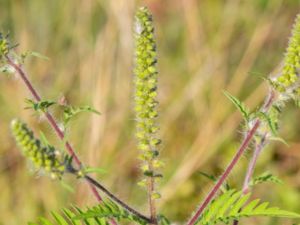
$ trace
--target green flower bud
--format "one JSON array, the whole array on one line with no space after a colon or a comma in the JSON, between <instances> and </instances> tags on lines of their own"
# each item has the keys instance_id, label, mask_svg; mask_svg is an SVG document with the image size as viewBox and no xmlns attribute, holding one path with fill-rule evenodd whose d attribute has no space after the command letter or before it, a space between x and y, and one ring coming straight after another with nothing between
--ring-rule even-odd
<instances>
[{"instance_id":1,"label":"green flower bud","mask_svg":"<svg viewBox=\"0 0 300 225\"><path fill-rule=\"evenodd\" d=\"M8 54L9 52L9 43L7 39L8 38L5 38L2 34L1 32L0 35L0 59L4 56Z\"/></svg>"},{"instance_id":2,"label":"green flower bud","mask_svg":"<svg viewBox=\"0 0 300 225\"><path fill-rule=\"evenodd\" d=\"M287 47L284 59L284 64L280 76L276 77L272 82L273 85L276 90L282 93L287 91L287 90L291 88L294 89L296 85L297 87L298 85L299 79L300 73L299 75L300 69L300 19L300 15L298 15L295 20L294 26L293 27L292 34L289 41L288 47Z\"/></svg>"},{"instance_id":3,"label":"green flower bud","mask_svg":"<svg viewBox=\"0 0 300 225\"><path fill-rule=\"evenodd\" d=\"M156 141L160 139L156 138L158 127L156 123L156 119L158 115L157 108L156 110L157 102L156 98L157 96L157 69L156 65L157 61L156 56L156 46L154 38L154 28L151 15L147 8L143 7L137 11L136 15L135 38L135 45L136 49L135 54L135 100L136 126L137 131L136 136L138 140L138 148L146 155L145 151L149 151L150 155L154 157L155 155L151 153L153 146L157 147L160 142Z\"/></svg>"},{"instance_id":4,"label":"green flower bud","mask_svg":"<svg viewBox=\"0 0 300 225\"><path fill-rule=\"evenodd\" d=\"M154 28L151 15L147 8L143 7L136 12L135 37L135 66L134 70L135 76L135 97L134 95L135 105L134 109L136 116L136 135L138 142L138 148L141 152L139 158L142 162L141 170L146 178L139 182L139 186L146 186L147 180L151 180L153 181L162 176L155 170L159 170L162 166L162 163L157 158L159 154L158 148L161 142L161 140L156 136L159 129L156 121L158 116L157 107L158 103L156 99L157 95L158 77L156 53L156 44L154 38ZM155 192L151 194L151 198L155 199L159 198L159 193Z\"/></svg>"},{"instance_id":5,"label":"green flower bud","mask_svg":"<svg viewBox=\"0 0 300 225\"><path fill-rule=\"evenodd\" d=\"M39 140L34 137L33 133L26 125L26 124L16 119L11 122L11 129L17 143L23 152L23 153L34 165L38 169L43 169L50 173L51 177L61 179L62 176L66 169L64 161L64 156L59 157L59 155L55 148L51 146L43 146Z\"/></svg>"}]
</instances>

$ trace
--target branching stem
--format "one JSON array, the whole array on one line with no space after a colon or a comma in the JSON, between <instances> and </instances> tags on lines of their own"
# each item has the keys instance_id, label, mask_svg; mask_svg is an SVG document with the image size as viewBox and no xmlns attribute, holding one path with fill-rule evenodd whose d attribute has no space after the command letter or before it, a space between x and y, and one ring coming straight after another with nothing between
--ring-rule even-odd
<instances>
[{"instance_id":1,"label":"branching stem","mask_svg":"<svg viewBox=\"0 0 300 225\"><path fill-rule=\"evenodd\" d=\"M24 82L26 86L36 101L40 102L42 98L40 96L29 80L27 75L22 66L17 63L16 63L7 55L6 54L6 59L9 65L15 69L17 74L19 74L19 75ZM44 113L47 119L47 120L52 127L59 138L60 140L64 141L65 136L64 133L59 127L53 116L52 116L50 112L46 111ZM68 141L66 141L65 146L69 154L73 157L74 161L79 168L83 167L82 166L82 163L76 154L75 151L71 145ZM101 202L103 200L102 199L96 188L95 184L87 180L89 185L90 189L97 200L97 201ZM113 225L117 225L116 220L115 222L113 219L109 221Z\"/></svg>"},{"instance_id":2,"label":"branching stem","mask_svg":"<svg viewBox=\"0 0 300 225\"><path fill-rule=\"evenodd\" d=\"M254 152L251 160L247 169L247 173L246 174L243 185L243 191L242 189L243 194L248 194L250 190L250 187L249 187L251 179L253 175L258 158L261 152L265 145L266 145L267 141L266 135L264 135L264 136L260 142L256 144Z\"/></svg>"},{"instance_id":3,"label":"branching stem","mask_svg":"<svg viewBox=\"0 0 300 225\"><path fill-rule=\"evenodd\" d=\"M260 142L255 145L255 149L251 160L248 166L246 175L244 180L243 187L242 191L244 196L245 195L248 194L250 190L250 182L254 172L257 160L262 150L266 144L267 142L266 134L265 133ZM238 219L233 222L233 225L238 225L239 223Z\"/></svg>"},{"instance_id":4,"label":"branching stem","mask_svg":"<svg viewBox=\"0 0 300 225\"><path fill-rule=\"evenodd\" d=\"M230 174L232 170L238 162L243 154L247 149L249 145L261 123L261 119L257 118L252 126L252 128L247 132L245 137L238 150L232 160L227 167L223 173L220 178L208 194L195 213L189 221L188 221L187 225L194 225L198 220L204 210L213 199L223 184ZM262 111L266 112L271 106L273 102L275 97L275 93L271 90L262 108Z\"/></svg>"},{"instance_id":5,"label":"branching stem","mask_svg":"<svg viewBox=\"0 0 300 225\"><path fill-rule=\"evenodd\" d=\"M109 197L109 198L117 203L127 210L131 213L137 216L142 219L143 219L147 222L152 224L153 223L152 219L151 219L146 216L145 216L139 212L128 205L113 194L102 185L94 179L87 175L84 176L84 177L86 181L93 185L99 189Z\"/></svg>"}]
</instances>

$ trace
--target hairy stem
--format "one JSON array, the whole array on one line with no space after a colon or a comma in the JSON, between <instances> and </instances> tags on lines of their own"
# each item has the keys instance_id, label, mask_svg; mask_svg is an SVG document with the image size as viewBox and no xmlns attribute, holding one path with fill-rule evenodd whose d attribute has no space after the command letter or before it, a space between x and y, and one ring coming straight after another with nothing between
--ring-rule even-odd
<instances>
[{"instance_id":1,"label":"hairy stem","mask_svg":"<svg viewBox=\"0 0 300 225\"><path fill-rule=\"evenodd\" d=\"M244 180L242 192L244 193L242 194L248 194L250 190L250 182L255 169L256 163L260 154L262 150L266 144L267 140L265 135L262 139L260 143L259 143L255 146L255 150L253 154L253 156L251 160L247 169L247 172Z\"/></svg>"},{"instance_id":2,"label":"hairy stem","mask_svg":"<svg viewBox=\"0 0 300 225\"><path fill-rule=\"evenodd\" d=\"M116 202L131 213L137 216L142 219L143 219L149 223L153 223L152 219L149 218L145 216L139 212L128 205L113 194L102 185L94 179L87 175L84 176L85 180L99 189L104 193L112 200Z\"/></svg>"},{"instance_id":3,"label":"hairy stem","mask_svg":"<svg viewBox=\"0 0 300 225\"><path fill-rule=\"evenodd\" d=\"M213 199L221 187L222 185L228 177L233 169L240 159L243 154L247 149L249 145L261 123L261 119L257 118L254 123L252 127L246 134L246 135L239 148L232 160L227 167L223 173L220 178L208 194L207 196L196 211L195 213L188 222L187 225L194 225L198 220L204 210ZM267 111L271 106L273 102L275 97L275 93L271 90L270 93L267 98L262 108L262 111Z\"/></svg>"},{"instance_id":4,"label":"hairy stem","mask_svg":"<svg viewBox=\"0 0 300 225\"><path fill-rule=\"evenodd\" d=\"M15 69L17 74L19 74L21 78L24 82L26 86L29 90L35 100L39 102L42 99L29 80L27 75L23 68L18 64L13 61L8 55L6 55L7 63ZM64 141L65 136L64 133L59 127L53 116L52 116L50 112L46 111L45 115L49 123L52 127L57 135L60 139L60 140ZM82 167L82 163L76 154L75 151L69 142L68 141L64 144L68 152L73 158L77 166L80 168ZM97 201L101 202L103 200L102 199L95 186L89 182L88 183L91 191L97 200ZM117 224L114 220L110 220L110 221L112 225L116 225Z\"/></svg>"},{"instance_id":5,"label":"hairy stem","mask_svg":"<svg viewBox=\"0 0 300 225\"><path fill-rule=\"evenodd\" d=\"M153 196L152 196L155 191L155 181L154 177L149 177L148 180L148 198L150 214L151 219L152 223L150 224L157 224L156 211L155 198L154 200ZM149 162L149 169L152 170L153 170L153 167L152 162Z\"/></svg>"},{"instance_id":6,"label":"hairy stem","mask_svg":"<svg viewBox=\"0 0 300 225\"><path fill-rule=\"evenodd\" d=\"M244 196L245 195L248 194L250 190L250 182L255 169L256 163L259 156L262 150L266 144L267 140L266 138L266 134L265 133L262 139L259 143L256 144L254 152L251 160L248 166L246 175L244 180L243 187L242 191ZM233 225L238 225L240 221L236 220L233 223Z\"/></svg>"}]
</instances>

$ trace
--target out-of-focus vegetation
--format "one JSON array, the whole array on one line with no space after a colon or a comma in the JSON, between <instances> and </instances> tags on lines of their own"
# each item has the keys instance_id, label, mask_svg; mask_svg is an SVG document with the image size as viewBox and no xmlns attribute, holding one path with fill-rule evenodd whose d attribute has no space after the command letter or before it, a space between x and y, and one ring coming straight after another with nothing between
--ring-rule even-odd
<instances>
[{"instance_id":1,"label":"out-of-focus vegetation","mask_svg":"<svg viewBox=\"0 0 300 225\"><path fill-rule=\"evenodd\" d=\"M108 172L97 176L107 186L134 205L144 207L146 197L144 191L136 185L140 175L135 144L132 108L133 20L134 10L141 5L148 5L154 14L159 54L160 121L163 144L163 156L166 166L164 170L165 176L161 186L162 199L159 204L165 214L173 220L180 222L188 216L212 185L211 181L202 176L200 172L219 175L236 149L242 135L240 125L241 117L223 94L222 89L243 99L251 107L255 107L261 102L267 91L262 78L267 76L280 64L295 15L300 12L300 0L254 0L250 1L232 0L150 0L146 1L122 0L86 0L82 1L58 0L45 1L37 0L0 0L0 30L9 31L14 41L20 44L18 51L34 50L48 56L50 61L35 59L29 60L26 67L34 83L46 99L60 99L63 95L72 105L89 103L103 114L77 117L68 136L86 164L105 168ZM69 182L75 187L75 194L64 189L60 184L38 174L28 172L28 166L14 143L9 131L9 123L12 118L21 117L33 125L42 129L51 139L56 140L50 128L45 125L43 118L37 118L25 108L24 97L30 96L19 80L10 79L0 76L0 224L25 224L41 215L49 215L50 210L57 210L73 203L92 206L95 202L84 184L77 185L77 181L70 178ZM257 175L267 170L279 176L285 182L281 185L263 184L256 187L255 196L295 212L300 212L300 134L299 109L290 106L284 113L280 133L290 145L275 143L266 149L260 158L256 172ZM249 156L245 155L229 180L230 185L237 188L241 186ZM247 220L247 224L289 224L286 220Z\"/></svg>"}]
</instances>

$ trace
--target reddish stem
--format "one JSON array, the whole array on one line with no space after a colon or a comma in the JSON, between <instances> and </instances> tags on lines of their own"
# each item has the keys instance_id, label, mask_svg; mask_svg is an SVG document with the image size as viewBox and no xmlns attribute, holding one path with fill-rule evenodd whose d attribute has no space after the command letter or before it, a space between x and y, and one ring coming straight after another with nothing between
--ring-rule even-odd
<instances>
[{"instance_id":1,"label":"reddish stem","mask_svg":"<svg viewBox=\"0 0 300 225\"><path fill-rule=\"evenodd\" d=\"M250 181L255 169L256 163L261 152L266 143L266 135L264 135L264 136L259 144L256 145L255 150L253 154L253 156L249 164L245 178L243 186L243 191L242 189L243 194L245 194L249 193L249 185Z\"/></svg>"},{"instance_id":2,"label":"reddish stem","mask_svg":"<svg viewBox=\"0 0 300 225\"><path fill-rule=\"evenodd\" d=\"M129 211L150 223L153 222L148 218L137 211L130 207L115 196L106 189L99 183L92 178L88 176L85 176L86 179L85 179L96 199L101 203L102 199L96 188L97 187L115 201L117 202ZM20 65L16 64L9 56L6 56L9 65L13 67L20 76L29 90L33 96L35 100L39 102L42 99L33 86L27 77L26 73L25 72ZM65 137L64 133L59 127L53 116L52 116L50 112L46 111L44 113L48 121L56 133L59 138L60 138L63 142ZM76 154L75 151L71 145L68 141L65 141L65 146L68 152L73 158L77 166L80 168L82 167L82 163ZM110 223L113 225L117 225L117 223L114 219L110 219Z\"/></svg>"},{"instance_id":3,"label":"reddish stem","mask_svg":"<svg viewBox=\"0 0 300 225\"><path fill-rule=\"evenodd\" d=\"M16 64L9 56L6 56L9 65L13 67L17 72L20 76L31 93L36 101L41 101L41 97L40 96L32 85L23 69L22 69L20 65ZM45 115L48 121L55 131L59 138L63 141L65 136L63 132L59 127L53 116L48 112L45 112ZM78 167L82 167L82 162L80 161L73 148L68 141L67 143L66 141L65 145L69 153L73 158ZM89 185L91 189L92 192L98 201L101 202L102 200L101 196L99 194L94 186L90 185Z\"/></svg>"},{"instance_id":4,"label":"reddish stem","mask_svg":"<svg viewBox=\"0 0 300 225\"><path fill-rule=\"evenodd\" d=\"M194 225L197 221L204 210L207 206L213 199L216 194L220 188L231 172L234 167L237 163L247 148L254 135L260 124L260 120L256 120L252 128L247 134L240 147L236 154L218 181L209 193L205 199L191 219L189 220L187 224L190 225Z\"/></svg>"},{"instance_id":5,"label":"reddish stem","mask_svg":"<svg viewBox=\"0 0 300 225\"><path fill-rule=\"evenodd\" d=\"M223 184L230 174L232 170L246 150L255 134L261 123L260 119L256 119L252 127L247 133L242 143L237 152L223 173L220 178L204 200L199 207L196 212L188 222L187 225L194 225L198 220L204 210L213 199ZM271 91L262 108L262 111L266 112L270 107L272 104L274 100L275 95L273 91Z\"/></svg>"},{"instance_id":6,"label":"reddish stem","mask_svg":"<svg viewBox=\"0 0 300 225\"><path fill-rule=\"evenodd\" d=\"M266 143L266 134L265 134L262 139L260 143L255 146L255 150L253 154L253 156L251 160L247 169L247 172L244 180L242 192L244 196L245 195L248 194L250 190L249 183L250 185L250 181L255 169L256 163L261 152ZM239 223L239 221L238 220L234 220L233 225L238 225Z\"/></svg>"}]
</instances>

